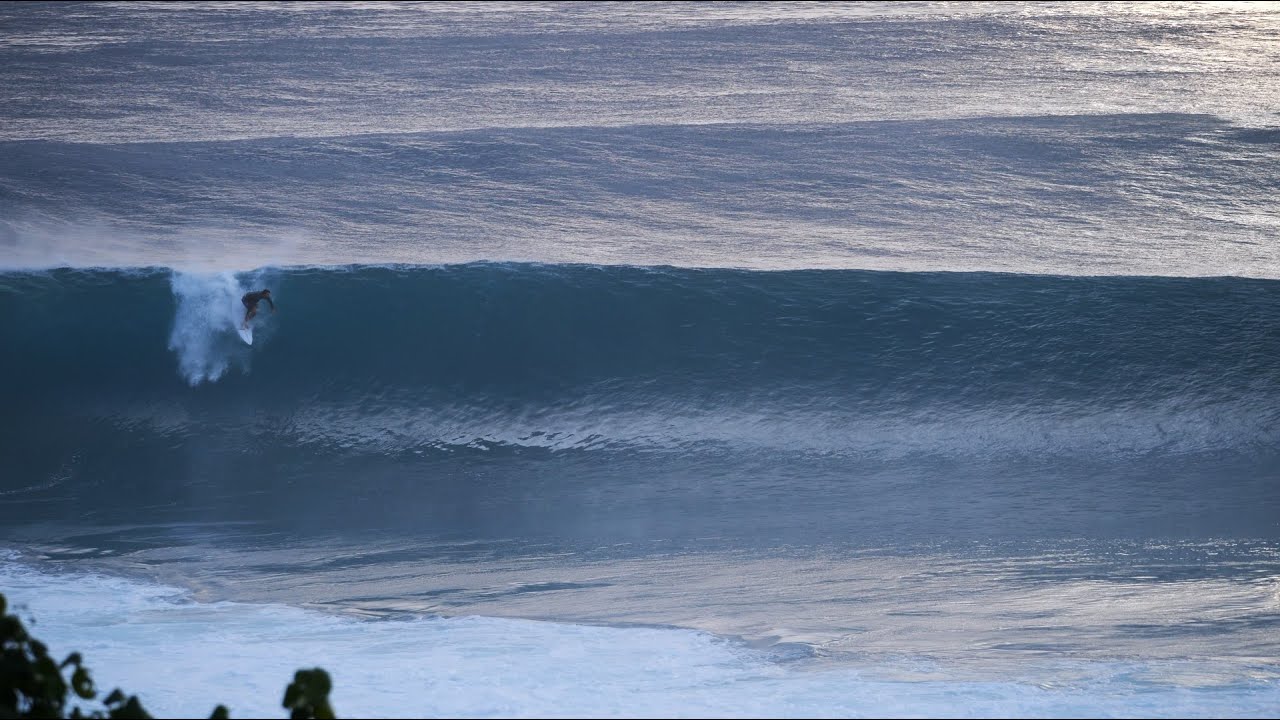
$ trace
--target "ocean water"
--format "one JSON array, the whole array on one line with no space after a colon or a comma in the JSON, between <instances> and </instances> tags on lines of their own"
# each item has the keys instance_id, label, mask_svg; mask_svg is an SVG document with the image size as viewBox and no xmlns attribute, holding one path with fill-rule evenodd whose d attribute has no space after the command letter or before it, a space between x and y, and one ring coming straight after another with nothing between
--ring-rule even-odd
<instances>
[{"instance_id":1,"label":"ocean water","mask_svg":"<svg viewBox=\"0 0 1280 720\"><path fill-rule=\"evenodd\" d=\"M0 587L57 655L79 649L103 689L121 685L160 717L205 714L222 702L238 717L283 715L279 697L295 669L320 665L334 676L334 708L343 717L1103 717L1275 717L1280 711L1280 8L1264 3L925 3L496 4L16 3L0 9ZM241 294L266 286L279 308L255 318L252 346L240 340Z\"/></svg>"}]
</instances>

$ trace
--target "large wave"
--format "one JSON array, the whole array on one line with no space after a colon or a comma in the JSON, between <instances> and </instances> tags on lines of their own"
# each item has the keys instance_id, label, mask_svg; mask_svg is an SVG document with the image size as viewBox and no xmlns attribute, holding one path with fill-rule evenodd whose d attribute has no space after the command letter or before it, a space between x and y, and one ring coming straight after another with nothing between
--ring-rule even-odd
<instances>
[{"instance_id":1,"label":"large wave","mask_svg":"<svg viewBox=\"0 0 1280 720\"><path fill-rule=\"evenodd\" d=\"M6 379L3 450L10 461L4 492L50 492L66 483L144 483L144 488L278 482L346 483L353 477L412 476L428 465L458 474L459 463L526 463L558 456L584 476L628 466L633 477L773 466L783 473L862 474L885 471L1004 474L1030 465L1099 469L1136 461L1147 471L1212 464L1202 475L1221 485L1231 473L1245 479L1250 497L1274 500L1265 480L1277 459L1279 282L1232 278L1055 277L990 274L737 270L471 263L457 266L265 269L251 274L186 275L165 270L63 270L5 275L0 308L6 323L0 369ZM251 348L236 335L242 291L270 286L280 311L259 315Z\"/></svg>"},{"instance_id":2,"label":"large wave","mask_svg":"<svg viewBox=\"0 0 1280 720\"><path fill-rule=\"evenodd\" d=\"M772 272L548 265L476 264L441 267L303 269L198 275L161 271L60 271L7 275L0 305L9 319L2 365L15 405L46 408L60 400L89 405L118 419L138 405L181 407L192 423L221 409L285 412L299 437L348 434L348 441L463 444L473 441L559 446L594 442L662 440L741 440L839 452L840 438L912 446L923 432L936 439L963 434L978 420L995 446L1017 425L1065 437L1099 425L1126 426L1135 443L1183 448L1264 440L1274 427L1278 283L1227 278L1077 278L984 274L910 274L845 271ZM242 292L272 286L283 312L255 320L259 341L250 348L234 332L243 317ZM1118 438L1094 435L1089 442L1112 446Z\"/></svg>"}]
</instances>

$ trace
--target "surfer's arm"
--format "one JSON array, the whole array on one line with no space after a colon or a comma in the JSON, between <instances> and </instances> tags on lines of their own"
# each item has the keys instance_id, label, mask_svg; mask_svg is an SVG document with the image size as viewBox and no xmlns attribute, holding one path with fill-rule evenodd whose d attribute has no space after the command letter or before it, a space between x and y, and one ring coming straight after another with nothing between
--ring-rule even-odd
<instances>
[{"instance_id":1,"label":"surfer's arm","mask_svg":"<svg viewBox=\"0 0 1280 720\"><path fill-rule=\"evenodd\" d=\"M273 313L274 313L276 309L274 303L270 297L264 297L263 299L267 301L270 306Z\"/></svg>"}]
</instances>

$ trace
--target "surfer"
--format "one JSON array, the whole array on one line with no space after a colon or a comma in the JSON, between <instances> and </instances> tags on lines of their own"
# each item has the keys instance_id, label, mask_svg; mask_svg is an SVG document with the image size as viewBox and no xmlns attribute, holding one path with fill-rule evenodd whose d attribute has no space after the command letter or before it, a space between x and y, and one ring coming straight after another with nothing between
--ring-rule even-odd
<instances>
[{"instance_id":1,"label":"surfer","mask_svg":"<svg viewBox=\"0 0 1280 720\"><path fill-rule=\"evenodd\" d=\"M276 310L273 302L271 298L271 293L269 289L264 289L257 292L250 292L245 294L242 298L242 302L246 308L246 313L242 327L247 329L250 320L257 314L259 301L265 300L270 306L273 314Z\"/></svg>"}]
</instances>

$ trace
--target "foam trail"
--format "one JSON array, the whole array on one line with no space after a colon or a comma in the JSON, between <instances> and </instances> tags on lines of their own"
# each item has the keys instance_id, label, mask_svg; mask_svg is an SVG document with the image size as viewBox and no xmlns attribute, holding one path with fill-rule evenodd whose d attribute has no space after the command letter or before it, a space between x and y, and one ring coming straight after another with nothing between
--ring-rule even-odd
<instances>
[{"instance_id":1,"label":"foam trail","mask_svg":"<svg viewBox=\"0 0 1280 720\"><path fill-rule=\"evenodd\" d=\"M236 326L242 319L240 297L246 290L232 273L192 274L179 272L172 275L171 286L176 302L174 322L168 346L178 355L180 373L191 386L218 381L234 363L243 363L248 355L236 336Z\"/></svg>"}]
</instances>

